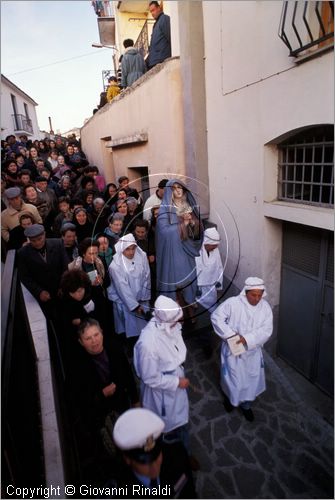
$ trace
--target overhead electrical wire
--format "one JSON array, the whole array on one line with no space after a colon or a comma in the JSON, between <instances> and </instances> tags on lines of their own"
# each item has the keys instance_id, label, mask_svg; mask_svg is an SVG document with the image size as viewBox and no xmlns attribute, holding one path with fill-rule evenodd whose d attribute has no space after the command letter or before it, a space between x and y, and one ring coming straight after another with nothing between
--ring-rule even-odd
<instances>
[{"instance_id":1,"label":"overhead electrical wire","mask_svg":"<svg viewBox=\"0 0 335 500\"><path fill-rule=\"evenodd\" d=\"M31 68L17 72L9 74L9 77L35 70L44 68L46 67L55 65L70 61L84 57L97 54L97 51L96 51L84 54L70 58L43 65L37 67ZM107 48L103 48L100 52L108 50L107 49Z\"/></svg>"}]
</instances>

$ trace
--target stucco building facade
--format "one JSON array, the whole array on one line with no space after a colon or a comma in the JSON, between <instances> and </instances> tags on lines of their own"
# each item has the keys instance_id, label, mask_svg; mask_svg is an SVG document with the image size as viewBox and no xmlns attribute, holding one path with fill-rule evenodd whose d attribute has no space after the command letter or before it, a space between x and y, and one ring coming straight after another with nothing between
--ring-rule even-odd
<instances>
[{"instance_id":1,"label":"stucco building facade","mask_svg":"<svg viewBox=\"0 0 335 500\"><path fill-rule=\"evenodd\" d=\"M108 181L127 172L141 184L139 166L147 166L149 176L163 172L185 175L200 201L203 213L216 223L223 239L222 254L225 264L225 277L235 291L241 289L247 276L262 276L267 284L269 301L275 312L275 347L284 358L314 383L327 392L332 392L333 348L332 277L333 249L333 13L329 2L298 2L295 14L293 2L262 1L242 2L164 2L164 11L171 16L172 58L145 75L121 96L94 115L82 130L83 147L89 158L104 170ZM137 2L115 2L115 11L130 9ZM123 12L122 34L117 41L126 35L125 12ZM290 22L295 19L297 37ZM136 17L133 9L127 18Z\"/></svg>"},{"instance_id":2,"label":"stucco building facade","mask_svg":"<svg viewBox=\"0 0 335 500\"><path fill-rule=\"evenodd\" d=\"M27 135L28 138L38 139L42 138L39 128L36 111L36 106L38 105L34 100L7 78L3 75L1 75L1 139L5 139L9 135L15 135L18 139L20 135Z\"/></svg>"}]
</instances>

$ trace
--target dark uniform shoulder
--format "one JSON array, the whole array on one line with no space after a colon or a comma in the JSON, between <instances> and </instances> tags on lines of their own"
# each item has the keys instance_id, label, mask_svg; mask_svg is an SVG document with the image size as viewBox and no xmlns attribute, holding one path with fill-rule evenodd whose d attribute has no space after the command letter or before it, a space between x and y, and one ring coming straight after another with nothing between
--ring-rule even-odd
<instances>
[{"instance_id":1,"label":"dark uniform shoulder","mask_svg":"<svg viewBox=\"0 0 335 500\"><path fill-rule=\"evenodd\" d=\"M171 444L164 444L162 449L163 453L163 459L161 471L161 478L168 484L170 484L173 492L172 495L175 498L196 498L196 495L194 483L188 455L186 450L182 443L175 443Z\"/></svg>"}]
</instances>

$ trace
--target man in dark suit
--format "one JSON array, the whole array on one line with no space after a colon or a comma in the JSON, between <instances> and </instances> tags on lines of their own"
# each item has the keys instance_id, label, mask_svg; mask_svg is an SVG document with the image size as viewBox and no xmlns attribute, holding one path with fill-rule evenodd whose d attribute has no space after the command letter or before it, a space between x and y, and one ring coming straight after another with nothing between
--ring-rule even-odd
<instances>
[{"instance_id":1,"label":"man in dark suit","mask_svg":"<svg viewBox=\"0 0 335 500\"><path fill-rule=\"evenodd\" d=\"M196 498L196 494L187 453L181 442L170 444L164 444L164 422L159 416L147 409L141 408L135 408L127 411L119 417L115 424L113 432L113 438L117 446L122 452L126 466L120 469L116 475L115 480L111 480L107 487L118 487L118 498Z\"/></svg>"},{"instance_id":2,"label":"man in dark suit","mask_svg":"<svg viewBox=\"0 0 335 500\"><path fill-rule=\"evenodd\" d=\"M18 251L18 268L20 280L24 285L36 299L47 316L52 315L53 313L61 276L67 267L67 261L63 245L62 240L58 239L47 239L44 226L40 224L33 224L26 229L24 233L29 240L29 243Z\"/></svg>"}]
</instances>

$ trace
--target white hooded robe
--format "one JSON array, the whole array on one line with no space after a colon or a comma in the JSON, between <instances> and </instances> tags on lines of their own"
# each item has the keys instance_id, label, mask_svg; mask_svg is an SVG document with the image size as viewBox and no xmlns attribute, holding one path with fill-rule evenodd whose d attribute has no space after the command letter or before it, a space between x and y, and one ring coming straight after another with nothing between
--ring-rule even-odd
<instances>
[{"instance_id":1,"label":"white hooded robe","mask_svg":"<svg viewBox=\"0 0 335 500\"><path fill-rule=\"evenodd\" d=\"M149 310L149 302L151 294L151 289L150 270L146 253L137 246L134 258L130 260L124 256L122 252L131 245L137 244L132 234L128 234L120 239L115 246L116 253L109 267L109 274L111 278L111 284L107 290L109 300L113 301L114 321L116 333L120 333L125 332L127 337L138 336L147 322L141 315L133 311L140 305L145 310Z\"/></svg>"},{"instance_id":2,"label":"white hooded robe","mask_svg":"<svg viewBox=\"0 0 335 500\"><path fill-rule=\"evenodd\" d=\"M233 406L237 406L244 401L252 401L266 389L263 358L261 346L271 337L273 326L273 317L271 307L263 297L256 306L250 305L243 290L239 296L230 298L225 301L212 313L211 318L214 330L223 340L221 351L221 387ZM244 353L238 356L233 356L225 339L236 333L241 335L246 339L248 349Z\"/></svg>"},{"instance_id":3,"label":"white hooded robe","mask_svg":"<svg viewBox=\"0 0 335 500\"><path fill-rule=\"evenodd\" d=\"M180 322L171 327L154 316L143 330L134 348L134 364L136 372L141 380L141 394L143 407L151 410L162 418L165 423L165 432L169 432L187 423L189 419L189 406L187 390L178 387L179 378L185 377L183 365L186 357L186 348L181 333L181 327ZM175 303L176 309L180 307L171 299L161 296L156 301L155 306L160 299L167 303ZM173 315L172 309L169 313Z\"/></svg>"}]
</instances>

